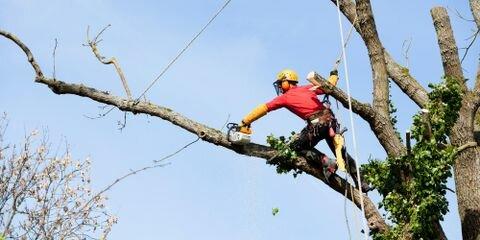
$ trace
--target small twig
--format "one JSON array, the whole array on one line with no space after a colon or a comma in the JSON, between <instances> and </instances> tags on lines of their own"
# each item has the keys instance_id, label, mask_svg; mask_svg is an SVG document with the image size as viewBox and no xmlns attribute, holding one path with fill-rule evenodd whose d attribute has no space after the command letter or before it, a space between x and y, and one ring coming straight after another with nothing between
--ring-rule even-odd
<instances>
[{"instance_id":1,"label":"small twig","mask_svg":"<svg viewBox=\"0 0 480 240\"><path fill-rule=\"evenodd\" d=\"M52 55L53 59L53 78L55 81L56 77L56 50L58 45L58 41L56 37L55 39L55 43Z\"/></svg>"},{"instance_id":2,"label":"small twig","mask_svg":"<svg viewBox=\"0 0 480 240\"><path fill-rule=\"evenodd\" d=\"M130 170L130 172L129 173L122 176L123 177L118 178L109 185L100 191L95 195L88 201L87 201L81 209L82 209L86 208L89 204L101 195L109 190L114 186L120 182L128 177L136 174L143 171L154 168L163 167L167 165L169 165L169 163L165 163L167 164L156 164L149 166L144 167L136 170Z\"/></svg>"},{"instance_id":3,"label":"small twig","mask_svg":"<svg viewBox=\"0 0 480 240\"><path fill-rule=\"evenodd\" d=\"M451 192L454 193L455 193L455 191L447 187L446 189Z\"/></svg>"},{"instance_id":4,"label":"small twig","mask_svg":"<svg viewBox=\"0 0 480 240\"><path fill-rule=\"evenodd\" d=\"M93 120L105 117L107 115L116 107L114 106L110 108L107 112L96 115L98 116L92 117L85 114L83 114L83 116L89 119Z\"/></svg>"},{"instance_id":5,"label":"small twig","mask_svg":"<svg viewBox=\"0 0 480 240\"><path fill-rule=\"evenodd\" d=\"M159 162L161 162L177 154L196 142L201 138L197 136L197 139L189 143L178 150L174 153L166 156L159 160L153 160L154 164L150 166L148 166L135 170L130 170L130 172L118 178L109 185L100 191L89 200L82 208L82 209L88 206L88 205L102 194L106 192L112 188L112 187L128 177L147 170L150 169L159 167L163 167L170 164L170 163L159 164Z\"/></svg>"},{"instance_id":6,"label":"small twig","mask_svg":"<svg viewBox=\"0 0 480 240\"><path fill-rule=\"evenodd\" d=\"M470 43L466 49L465 47L465 52L461 60L461 62L462 64L467 55L469 50L472 46L480 32L480 28L479 27L473 36L472 36L473 38L471 42Z\"/></svg>"},{"instance_id":7,"label":"small twig","mask_svg":"<svg viewBox=\"0 0 480 240\"><path fill-rule=\"evenodd\" d=\"M113 64L121 80L123 86L126 92L128 99L132 99L131 93L126 79L122 70L116 58L114 57L111 58L107 60L105 57L100 54L98 49L97 46L102 40L100 39L99 41L99 37L112 25L109 24L100 31L93 40L89 40L89 25L87 28L87 44L91 49L97 59L102 63L106 65Z\"/></svg>"},{"instance_id":8,"label":"small twig","mask_svg":"<svg viewBox=\"0 0 480 240\"><path fill-rule=\"evenodd\" d=\"M478 144L475 142L469 142L457 148L457 152L459 153L469 148L476 147Z\"/></svg>"},{"instance_id":9,"label":"small twig","mask_svg":"<svg viewBox=\"0 0 480 240\"><path fill-rule=\"evenodd\" d=\"M457 9L453 9L453 10L449 7L447 7L449 10L454 12L456 16L463 20L470 22L474 22L474 20L472 19L470 19L463 17Z\"/></svg>"},{"instance_id":10,"label":"small twig","mask_svg":"<svg viewBox=\"0 0 480 240\"><path fill-rule=\"evenodd\" d=\"M409 66L409 51L411 46L412 40L412 38L408 39L410 40L404 40L403 44L402 45L402 54L404 55L406 62L406 67L408 70Z\"/></svg>"},{"instance_id":11,"label":"small twig","mask_svg":"<svg viewBox=\"0 0 480 240\"><path fill-rule=\"evenodd\" d=\"M94 41L97 45L99 41L98 40L98 39L103 33L105 31L112 25L110 24L109 24L103 28L97 35L93 40L93 43Z\"/></svg>"},{"instance_id":12,"label":"small twig","mask_svg":"<svg viewBox=\"0 0 480 240\"><path fill-rule=\"evenodd\" d=\"M127 112L124 112L124 115L123 122L120 121L119 120L117 124L119 125L119 129L117 129L121 131L126 127L127 117L126 119L127 115Z\"/></svg>"},{"instance_id":13,"label":"small twig","mask_svg":"<svg viewBox=\"0 0 480 240\"><path fill-rule=\"evenodd\" d=\"M230 117L230 113L229 113L226 120L222 126L220 130L220 131L224 131L223 130L229 121Z\"/></svg>"},{"instance_id":14,"label":"small twig","mask_svg":"<svg viewBox=\"0 0 480 240\"><path fill-rule=\"evenodd\" d=\"M195 143L199 140L200 140L200 137L197 137L195 140L187 144L179 149L173 153L166 156L158 160L154 160L154 163L157 163L165 160L179 153L190 146Z\"/></svg>"}]
</instances>

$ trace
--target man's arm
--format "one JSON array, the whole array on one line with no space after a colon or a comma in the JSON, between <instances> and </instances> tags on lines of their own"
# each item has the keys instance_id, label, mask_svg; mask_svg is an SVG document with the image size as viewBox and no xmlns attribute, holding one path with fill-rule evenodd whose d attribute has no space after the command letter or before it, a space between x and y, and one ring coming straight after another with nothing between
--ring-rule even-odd
<instances>
[{"instance_id":1,"label":"man's arm","mask_svg":"<svg viewBox=\"0 0 480 240\"><path fill-rule=\"evenodd\" d=\"M269 102L264 104L260 104L242 119L240 126L241 127L240 131L244 133L251 134L250 125L255 121L264 116L269 112L275 110L284 106L284 103L285 99L284 95L280 95Z\"/></svg>"}]
</instances>

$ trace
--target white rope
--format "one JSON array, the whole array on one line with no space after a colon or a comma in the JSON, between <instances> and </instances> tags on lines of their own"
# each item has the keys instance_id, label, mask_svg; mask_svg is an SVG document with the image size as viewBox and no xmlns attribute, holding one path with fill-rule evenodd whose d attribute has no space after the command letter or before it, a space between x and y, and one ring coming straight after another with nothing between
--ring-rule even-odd
<instances>
[{"instance_id":1,"label":"white rope","mask_svg":"<svg viewBox=\"0 0 480 240\"><path fill-rule=\"evenodd\" d=\"M340 1L336 0L337 9L339 26L339 31L341 36L342 50L343 64L347 89L348 101L350 121L352 132L352 139L354 151L355 162L358 158L358 152L356 139L355 130L353 119L353 114L351 102L350 85L348 71L348 67L345 49L345 41L343 31L343 26L341 18L341 14L339 2ZM365 240L368 240L369 232L365 218L365 214L364 203L363 195L361 187L360 171L358 162L356 162L357 174L357 182L359 193L360 193L361 209L364 217L362 218Z\"/></svg>"}]
</instances>

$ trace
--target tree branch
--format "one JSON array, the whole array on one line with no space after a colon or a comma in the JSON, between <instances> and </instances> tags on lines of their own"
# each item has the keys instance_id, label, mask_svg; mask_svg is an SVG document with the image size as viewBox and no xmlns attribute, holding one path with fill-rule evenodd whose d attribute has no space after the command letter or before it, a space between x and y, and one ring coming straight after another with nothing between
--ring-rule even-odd
<instances>
[{"instance_id":1,"label":"tree branch","mask_svg":"<svg viewBox=\"0 0 480 240\"><path fill-rule=\"evenodd\" d=\"M374 87L373 101L374 117L367 119L363 117L369 124L372 130L389 156L399 156L406 153L406 149L400 141L390 120L388 103L389 95L387 71L383 47L380 41L377 33L369 0L359 0L356 7L353 1L347 0L339 0L340 9L347 18L355 27L362 37L367 47L372 68ZM403 78L404 82L413 80L409 78ZM335 5L337 0L331 0ZM358 8L358 16L356 17L357 12L356 8ZM405 82L402 86L408 86ZM403 90L409 92L414 92L410 90Z\"/></svg>"},{"instance_id":2,"label":"tree branch","mask_svg":"<svg viewBox=\"0 0 480 240\"><path fill-rule=\"evenodd\" d=\"M0 30L0 34L10 39L19 46L27 54L29 61L36 71L35 81L47 85L55 94L71 94L89 98L95 101L117 107L121 110L131 112L135 114L142 113L152 116L158 117L167 121L197 135L203 140L211 143L231 150L243 155L252 156L265 159L271 159L278 153L273 149L263 145L252 143L245 145L235 145L229 142L225 134L220 131L194 121L183 116L170 109L147 102L141 102L124 99L96 89L80 84L70 84L52 79L47 78L43 76L30 51L20 40L11 34ZM351 189L350 185L335 174L327 181L321 170L309 164L306 159L302 157L298 157L293 163L295 167L324 182L340 194L343 195L346 189ZM371 230L383 232L388 230L388 226L368 196L364 195L364 202L367 220ZM360 207L360 199L358 189L353 190L353 197L348 198Z\"/></svg>"},{"instance_id":3,"label":"tree branch","mask_svg":"<svg viewBox=\"0 0 480 240\"><path fill-rule=\"evenodd\" d=\"M431 14L435 28L437 34L438 42L440 49L441 55L445 76L452 77L458 82L464 92L468 91L465 83L462 70L457 47L451 26L449 17L447 12L445 8L441 7L436 7L431 9Z\"/></svg>"},{"instance_id":4,"label":"tree branch","mask_svg":"<svg viewBox=\"0 0 480 240\"><path fill-rule=\"evenodd\" d=\"M479 57L479 62L478 64L476 77L474 89L474 92L480 95L480 59Z\"/></svg>"},{"instance_id":5,"label":"tree branch","mask_svg":"<svg viewBox=\"0 0 480 240\"><path fill-rule=\"evenodd\" d=\"M409 71L409 69L402 66L393 60L389 53L385 51L385 62L386 60L388 74L393 81L398 85L401 90L421 108L425 108L426 104L428 101L428 94L426 90L419 84L417 80L412 77Z\"/></svg>"},{"instance_id":6,"label":"tree branch","mask_svg":"<svg viewBox=\"0 0 480 240\"><path fill-rule=\"evenodd\" d=\"M478 146L477 142L469 142L457 148L457 152L459 153L469 148Z\"/></svg>"},{"instance_id":7,"label":"tree branch","mask_svg":"<svg viewBox=\"0 0 480 240\"><path fill-rule=\"evenodd\" d=\"M40 67L34 58L33 55L26 45L22 42L14 35L8 32L4 31L0 29L0 35L2 35L7 38L11 40L21 48L27 56L28 61L33 68L35 72L37 77L43 77L43 74Z\"/></svg>"},{"instance_id":8,"label":"tree branch","mask_svg":"<svg viewBox=\"0 0 480 240\"><path fill-rule=\"evenodd\" d=\"M470 6L472 14L474 18L476 24L478 29L480 29L480 0L470 0Z\"/></svg>"},{"instance_id":9,"label":"tree branch","mask_svg":"<svg viewBox=\"0 0 480 240\"><path fill-rule=\"evenodd\" d=\"M387 70L389 76L400 88L403 92L417 104L420 108L424 107L428 98L427 95L427 91L420 85L416 79L411 76L407 69L406 69L396 62L384 48L385 59ZM340 9L344 15L355 27L358 33L362 36L362 32L357 22L355 22L356 11L354 2L350 0L339 0ZM335 4L336 4L336 0L330 0Z\"/></svg>"},{"instance_id":10,"label":"tree branch","mask_svg":"<svg viewBox=\"0 0 480 240\"><path fill-rule=\"evenodd\" d=\"M314 85L318 86L327 94L333 96L337 100L347 109L349 109L348 95L343 91L339 88L328 83L326 79L315 72L314 79L307 79ZM375 111L370 104L363 103L359 101L352 97L351 96L352 111L357 114L366 121L369 122L373 120L375 115Z\"/></svg>"},{"instance_id":11,"label":"tree branch","mask_svg":"<svg viewBox=\"0 0 480 240\"><path fill-rule=\"evenodd\" d=\"M381 114L388 115L389 113L389 92L388 79L383 47L379 38L378 35L371 7L370 0L358 0L356 2L357 16L362 37L369 53L369 57L372 70L373 86L373 106L376 111L380 111Z\"/></svg>"},{"instance_id":12,"label":"tree branch","mask_svg":"<svg viewBox=\"0 0 480 240\"><path fill-rule=\"evenodd\" d=\"M399 138L391 136L396 136L396 133L390 121L389 116L385 116L377 112L368 104L362 103L353 98L351 99L352 105L352 111L357 114L369 124L371 129L374 133L382 146L384 148L388 155L395 156L400 156L406 153L406 149L400 142ZM326 94L329 94L339 101L347 109L349 109L348 100L348 95L338 88L328 83L324 78L317 74L315 74L315 79L311 82L315 85L320 86L324 90Z\"/></svg>"},{"instance_id":13,"label":"tree branch","mask_svg":"<svg viewBox=\"0 0 480 240\"><path fill-rule=\"evenodd\" d=\"M117 59L114 57L107 59L99 53L99 51L97 47L97 45L101 40L98 39L101 35L107 28L111 26L112 25L108 25L98 33L96 37L92 40L89 39L89 28L87 28L87 44L92 50L92 51L97 59L102 63L106 65L113 64L121 80L122 84L129 99L133 99L125 77L123 72L119 64Z\"/></svg>"}]
</instances>

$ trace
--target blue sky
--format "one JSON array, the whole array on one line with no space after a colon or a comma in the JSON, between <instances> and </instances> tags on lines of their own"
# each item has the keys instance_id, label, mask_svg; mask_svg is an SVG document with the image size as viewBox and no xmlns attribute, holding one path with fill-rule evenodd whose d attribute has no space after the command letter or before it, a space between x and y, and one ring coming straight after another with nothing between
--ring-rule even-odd
<instances>
[{"instance_id":1,"label":"blue sky","mask_svg":"<svg viewBox=\"0 0 480 240\"><path fill-rule=\"evenodd\" d=\"M304 174L295 179L289 175L277 175L274 168L265 164L263 160L241 156L200 141L171 159L171 165L134 176L119 184L109 192L108 208L120 218L111 235L112 239L347 239L343 197L311 177ZM327 75L339 53L340 43L336 10L330 1L232 1L229 6L181 58L146 95L153 103L172 108L188 117L219 129L230 114L230 121L238 121L253 107L272 98L275 94L271 84L277 72L286 67L296 69L302 77L312 70ZM94 33L110 23L112 27L104 34L100 49L103 55L116 57L122 66L133 94L138 96L164 67L224 2L217 0L196 1L186 0L143 1L66 1L0 0L0 27L17 35L29 46L46 74L52 74L52 51L55 37L59 41L56 60L56 77L66 82L81 83L122 96L124 92L113 67L100 64L88 48L83 47L87 25ZM9 41L0 37L0 110L8 113L11 122L7 135L12 142L20 141L26 131L38 128L48 128L51 141L57 143L66 138L74 156L79 159L90 156L93 162L92 181L98 190L129 170L147 165L195 139L193 135L160 119L139 115L127 115L127 127L122 131L117 130L117 122L123 118L122 113L116 110L103 119L90 120L83 115L93 116L100 112L98 103L80 97L55 95L46 87L33 82L33 73L22 52ZM471 18L467 1L372 1L380 37L385 47L399 63L406 64L402 51L402 42L412 39L409 55L410 72L425 86L430 82L438 82L442 75L441 61L429 10L436 5L448 6L458 45L465 47L474 25L458 18L452 10L456 9L467 18ZM353 97L363 101L371 101L371 74L366 48L358 35L354 32L347 51ZM269 114L253 125L255 142L264 143L268 134L286 135L303 127L302 121L284 109ZM365 123L356 117L355 121L361 163L370 157L383 158L385 154ZM403 132L411 125L411 117L418 109L396 87L392 87L393 101L398 108L399 130ZM461 235L455 197L448 192L451 210L444 224L449 239L459 239ZM476 70L479 48L477 42L464 62L465 75L473 80ZM344 126L348 126L348 112L341 107L338 114ZM353 213L348 212L354 238L359 238ZM330 154L325 143L320 143L317 148ZM277 216L272 216L271 211L275 206L281 210ZM344 88L343 73L341 68L339 86ZM347 146L352 146L349 134ZM371 194L376 202L379 196Z\"/></svg>"}]
</instances>

